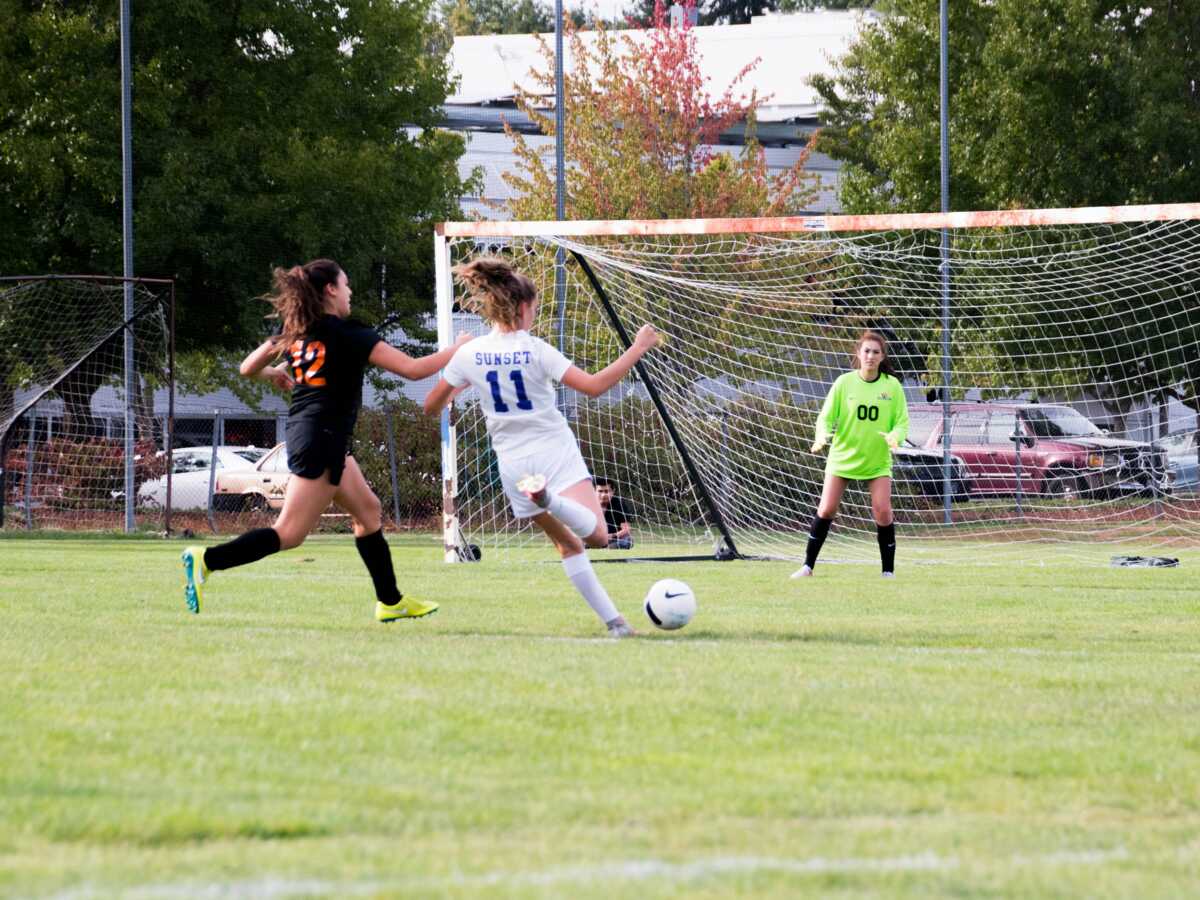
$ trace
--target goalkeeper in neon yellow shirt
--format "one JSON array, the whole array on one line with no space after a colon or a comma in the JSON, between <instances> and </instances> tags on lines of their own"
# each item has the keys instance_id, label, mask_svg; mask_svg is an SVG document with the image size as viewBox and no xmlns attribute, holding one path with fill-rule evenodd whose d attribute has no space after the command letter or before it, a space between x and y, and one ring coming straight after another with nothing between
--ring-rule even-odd
<instances>
[{"instance_id":1,"label":"goalkeeper in neon yellow shirt","mask_svg":"<svg viewBox=\"0 0 1200 900\"><path fill-rule=\"evenodd\" d=\"M903 388L887 358L886 341L881 334L867 329L858 338L853 359L856 369L841 376L834 382L818 418L812 452L816 454L829 447L821 499L809 533L804 566L793 574L793 578L810 577L849 480L867 481L880 552L883 577L894 576L895 534L891 501L892 452L908 435L908 413Z\"/></svg>"}]
</instances>

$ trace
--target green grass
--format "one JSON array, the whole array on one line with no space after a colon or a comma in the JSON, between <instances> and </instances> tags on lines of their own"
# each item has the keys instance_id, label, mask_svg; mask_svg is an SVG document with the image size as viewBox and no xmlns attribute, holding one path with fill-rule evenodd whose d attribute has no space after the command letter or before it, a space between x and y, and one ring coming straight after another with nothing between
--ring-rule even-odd
<instances>
[{"instance_id":1,"label":"green grass","mask_svg":"<svg viewBox=\"0 0 1200 900\"><path fill-rule=\"evenodd\" d=\"M870 566L827 565L809 582L789 582L790 563L600 565L599 574L625 613L644 623L637 601L652 580L670 575L690 582L701 601L697 619L682 632L611 643L546 551L524 552L524 564L443 566L435 538L392 539L404 589L444 604L432 618L385 627L373 622L370 586L349 538L338 536L215 578L200 616L185 613L178 582L178 541L0 539L0 896L27 897L663 897L1177 897L1195 893L1200 867L1200 552L1184 552L1176 570L1121 570L1074 559L1053 566L911 565L889 583Z\"/></svg>"}]
</instances>

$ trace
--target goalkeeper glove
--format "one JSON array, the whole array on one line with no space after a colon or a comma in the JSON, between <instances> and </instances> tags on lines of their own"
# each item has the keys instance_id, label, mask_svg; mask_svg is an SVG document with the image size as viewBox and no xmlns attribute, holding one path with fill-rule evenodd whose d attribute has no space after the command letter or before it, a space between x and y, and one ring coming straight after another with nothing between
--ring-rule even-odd
<instances>
[{"instance_id":1,"label":"goalkeeper glove","mask_svg":"<svg viewBox=\"0 0 1200 900\"><path fill-rule=\"evenodd\" d=\"M879 432L879 433L885 440L889 448L894 451L898 446L898 441L891 433Z\"/></svg>"},{"instance_id":2,"label":"goalkeeper glove","mask_svg":"<svg viewBox=\"0 0 1200 900\"><path fill-rule=\"evenodd\" d=\"M815 440L809 451L815 454L822 452L821 451L825 448L827 441L823 438Z\"/></svg>"}]
</instances>

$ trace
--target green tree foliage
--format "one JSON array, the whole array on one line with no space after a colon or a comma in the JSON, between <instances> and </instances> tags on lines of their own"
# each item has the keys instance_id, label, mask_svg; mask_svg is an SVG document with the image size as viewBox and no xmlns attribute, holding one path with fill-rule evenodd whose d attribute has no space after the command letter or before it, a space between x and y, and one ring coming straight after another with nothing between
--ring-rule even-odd
<instances>
[{"instance_id":1,"label":"green tree foliage","mask_svg":"<svg viewBox=\"0 0 1200 900\"><path fill-rule=\"evenodd\" d=\"M326 255L339 260L355 281L357 310L374 321L404 323L428 307L432 277L428 238L432 221L454 216L464 187L456 167L463 141L435 127L451 81L429 12L429 0L311 0L295 4L268 0L150 1L134 4L132 43L134 83L135 272L178 279L180 349L239 347L261 332L265 306L252 300L269 286L270 267ZM121 273L121 174L118 4L91 0L0 0L0 202L0 273L50 272Z\"/></svg>"},{"instance_id":2,"label":"green tree foliage","mask_svg":"<svg viewBox=\"0 0 1200 900\"><path fill-rule=\"evenodd\" d=\"M553 31L553 8L541 0L443 0L441 7L442 16L455 36L494 34L523 34Z\"/></svg>"},{"instance_id":3,"label":"green tree foliage","mask_svg":"<svg viewBox=\"0 0 1200 900\"><path fill-rule=\"evenodd\" d=\"M554 31L554 4L545 0L440 0L439 14L442 21L453 36L547 33ZM563 12L577 28L593 27L606 22L584 6Z\"/></svg>"},{"instance_id":4,"label":"green tree foliage","mask_svg":"<svg viewBox=\"0 0 1200 900\"><path fill-rule=\"evenodd\" d=\"M1200 196L1200 5L1193 0L1154 0L1132 3L1109 0L1062 0L1032 5L1021 0L966 0L949 5L950 65L951 207L955 209L1034 207L1190 201ZM812 79L828 112L818 147L843 161L843 204L848 212L929 211L939 208L938 3L934 0L896 0L894 15L869 24L830 75Z\"/></svg>"},{"instance_id":5,"label":"green tree foliage","mask_svg":"<svg viewBox=\"0 0 1200 900\"><path fill-rule=\"evenodd\" d=\"M771 0L707 0L700 9L699 25L730 24L748 24L752 17L762 15L766 12L775 10L778 6Z\"/></svg>"}]
</instances>

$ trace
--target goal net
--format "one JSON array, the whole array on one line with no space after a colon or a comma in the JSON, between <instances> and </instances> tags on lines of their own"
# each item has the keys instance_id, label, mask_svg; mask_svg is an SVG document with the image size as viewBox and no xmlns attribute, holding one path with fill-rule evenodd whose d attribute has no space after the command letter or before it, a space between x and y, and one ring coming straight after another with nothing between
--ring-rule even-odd
<instances>
[{"instance_id":1,"label":"goal net","mask_svg":"<svg viewBox=\"0 0 1200 900\"><path fill-rule=\"evenodd\" d=\"M58 528L81 529L121 529L125 522L125 333L132 328L134 383L132 402L134 427L135 525L165 529L166 504L148 499L157 480L165 481L172 394L169 360L170 281L132 280L133 315L126 319L124 280L98 277L43 276L0 279L0 524L7 529Z\"/></svg>"},{"instance_id":2,"label":"goal net","mask_svg":"<svg viewBox=\"0 0 1200 900\"><path fill-rule=\"evenodd\" d=\"M542 301L533 331L590 372L614 360L644 321L668 337L625 382L595 401L563 389L560 403L593 474L611 480L630 513L634 547L612 556L689 556L801 557L823 481L825 458L810 453L816 416L834 378L850 369L854 342L865 327L884 333L908 401L911 440L894 455L893 506L906 556L934 560L976 555L980 545L1053 544L1082 553L1122 542L1191 545L1200 519L1196 436L1200 406L1200 204L1170 206L893 216L636 222L447 222L436 239L440 339L447 343L463 330L481 334L485 323L459 309L450 267L480 254L503 255L537 283ZM469 545L500 550L543 539L508 512L478 397L472 390L460 396L442 425L447 558L463 558ZM875 528L864 484L850 485L822 559L877 562Z\"/></svg>"}]
</instances>

